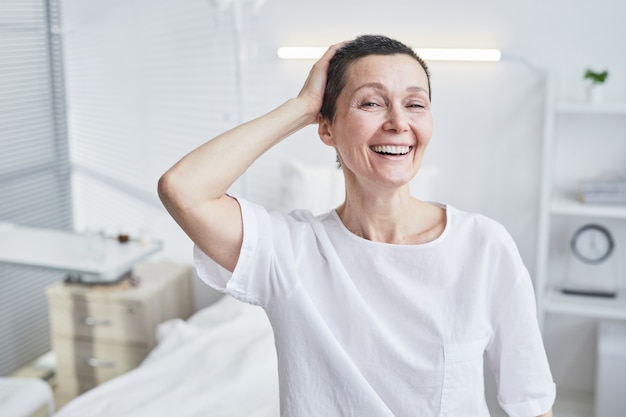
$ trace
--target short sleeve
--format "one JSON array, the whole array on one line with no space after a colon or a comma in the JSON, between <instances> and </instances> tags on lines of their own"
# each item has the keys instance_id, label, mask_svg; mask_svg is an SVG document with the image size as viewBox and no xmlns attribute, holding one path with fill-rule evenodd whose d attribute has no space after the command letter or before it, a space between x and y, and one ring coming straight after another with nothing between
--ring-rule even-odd
<instances>
[{"instance_id":1,"label":"short sleeve","mask_svg":"<svg viewBox=\"0 0 626 417\"><path fill-rule=\"evenodd\" d=\"M194 246L194 262L199 278L216 290L229 294L235 298L248 303L265 307L269 304L271 299L289 292L290 288L293 284L288 278L294 275L288 272L294 267L290 261L294 256L289 253L293 248L289 245L280 242L289 242L291 233L286 216L278 213L270 213L263 207L243 199L238 199L242 214L243 228L243 239L241 251L236 265L232 273L222 267L214 261L199 248Z\"/></svg>"},{"instance_id":2,"label":"short sleeve","mask_svg":"<svg viewBox=\"0 0 626 417\"><path fill-rule=\"evenodd\" d=\"M487 349L487 358L498 385L498 400L501 406L510 417L524 417L541 415L550 410L555 401L556 391L549 366L537 320L535 299L531 279L525 269L506 297L502 299L498 313L493 339Z\"/></svg>"}]
</instances>

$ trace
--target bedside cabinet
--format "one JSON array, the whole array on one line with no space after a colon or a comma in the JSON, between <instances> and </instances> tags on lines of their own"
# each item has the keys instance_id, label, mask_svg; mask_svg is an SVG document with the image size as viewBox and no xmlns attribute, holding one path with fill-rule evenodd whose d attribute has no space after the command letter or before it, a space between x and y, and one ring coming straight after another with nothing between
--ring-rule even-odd
<instances>
[{"instance_id":1,"label":"bedside cabinet","mask_svg":"<svg viewBox=\"0 0 626 417\"><path fill-rule=\"evenodd\" d=\"M193 303L191 291L192 267L168 262L147 262L138 265L133 269L134 276L138 278L138 285L132 285L127 281L109 286L89 286L78 284L57 283L47 288L52 344L56 357L56 393L59 402L64 403L101 383L136 368L156 344L155 333L158 324L172 318L188 318L193 312Z\"/></svg>"}]
</instances>

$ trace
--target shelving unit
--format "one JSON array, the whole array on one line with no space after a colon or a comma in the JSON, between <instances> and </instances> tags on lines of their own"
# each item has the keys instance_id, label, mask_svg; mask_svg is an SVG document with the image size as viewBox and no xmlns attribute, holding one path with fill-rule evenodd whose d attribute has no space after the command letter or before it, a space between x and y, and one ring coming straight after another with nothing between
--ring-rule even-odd
<instances>
[{"instance_id":1,"label":"shelving unit","mask_svg":"<svg viewBox=\"0 0 626 417\"><path fill-rule=\"evenodd\" d=\"M564 215L584 217L596 217L607 218L626 219L626 206L616 205L592 205L583 203L577 200L572 196L568 196L562 193L560 194L556 194L551 197L548 207L548 209L552 215Z\"/></svg>"},{"instance_id":2,"label":"shelving unit","mask_svg":"<svg viewBox=\"0 0 626 417\"><path fill-rule=\"evenodd\" d=\"M576 123L577 128L590 126L591 130L601 124L599 131L610 129L609 139L626 144L626 103L614 103L592 104L581 102L563 102L558 99L554 76L550 75L547 80L542 167L542 175L537 253L537 266L535 286L540 324L544 330L546 318L550 315L557 315L595 320L626 320L626 273L617 275L618 285L618 295L614 298L567 295L561 292L561 286L567 270L563 264L569 261L566 252L569 244L567 227L577 227L586 223L597 222L624 225L626 231L626 206L584 204L577 199L574 181L593 179L586 177L593 169L602 165L603 161L597 159L601 152L607 152L607 159L626 158L626 145L620 145L621 149L616 149L602 141L607 138L600 134L592 140L579 140L574 146L567 142L578 132L567 123ZM555 408L562 417L593 415L593 394L564 393L561 397L561 409L558 400ZM574 162L566 161L573 151L584 152L571 147L588 147L589 155L577 156ZM624 247L617 247L612 257L622 257L626 253ZM576 349L576 341L572 341L571 349ZM620 226L614 233L619 234L623 232ZM626 175L625 167L621 167L622 174ZM580 163L589 160L589 165ZM563 174L569 168L570 172ZM620 240L626 239L620 235Z\"/></svg>"},{"instance_id":3,"label":"shelving unit","mask_svg":"<svg viewBox=\"0 0 626 417\"><path fill-rule=\"evenodd\" d=\"M623 292L618 294L616 298L605 299L582 296L565 295L557 288L552 286L547 288L544 293L543 306L544 314L549 313L567 314L569 315L602 319L613 319L626 320L626 296Z\"/></svg>"}]
</instances>

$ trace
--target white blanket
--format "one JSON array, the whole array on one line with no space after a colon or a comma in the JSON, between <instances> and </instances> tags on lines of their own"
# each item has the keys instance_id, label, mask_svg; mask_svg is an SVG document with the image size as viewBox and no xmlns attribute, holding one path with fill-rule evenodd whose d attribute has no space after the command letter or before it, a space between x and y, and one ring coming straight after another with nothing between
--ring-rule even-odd
<instances>
[{"instance_id":1,"label":"white blanket","mask_svg":"<svg viewBox=\"0 0 626 417\"><path fill-rule=\"evenodd\" d=\"M56 417L154 417L165 416L188 417L277 417L279 413L277 364L272 332L266 316L260 308L244 304L226 296L212 306L198 312L188 320L172 320L162 323L157 330L159 343L139 367L99 386L73 400L55 414Z\"/></svg>"}]
</instances>

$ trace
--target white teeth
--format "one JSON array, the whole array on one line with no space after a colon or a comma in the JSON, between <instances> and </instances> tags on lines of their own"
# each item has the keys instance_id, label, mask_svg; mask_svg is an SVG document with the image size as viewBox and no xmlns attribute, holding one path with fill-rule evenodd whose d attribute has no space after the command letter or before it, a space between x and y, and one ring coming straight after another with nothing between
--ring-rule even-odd
<instances>
[{"instance_id":1,"label":"white teeth","mask_svg":"<svg viewBox=\"0 0 626 417\"><path fill-rule=\"evenodd\" d=\"M398 146L380 145L378 146L373 146L372 149L373 150L378 153L390 154L397 155L403 155L408 153L411 147L407 146Z\"/></svg>"}]
</instances>

